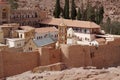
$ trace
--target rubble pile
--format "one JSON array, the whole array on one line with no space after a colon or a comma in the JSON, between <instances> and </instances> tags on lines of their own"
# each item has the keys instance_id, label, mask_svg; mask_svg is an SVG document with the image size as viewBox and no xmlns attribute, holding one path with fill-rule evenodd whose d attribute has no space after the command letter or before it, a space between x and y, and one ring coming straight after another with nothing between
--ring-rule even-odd
<instances>
[{"instance_id":1,"label":"rubble pile","mask_svg":"<svg viewBox=\"0 0 120 80\"><path fill-rule=\"evenodd\" d=\"M45 71L41 73L35 73L29 72L31 71L22 74L6 78L8 79L6 80L120 80L120 67L114 68L116 67L112 67L107 69L102 68L104 69L89 68L85 68L85 69L81 67L82 68L74 68L66 70L60 71Z\"/></svg>"}]
</instances>

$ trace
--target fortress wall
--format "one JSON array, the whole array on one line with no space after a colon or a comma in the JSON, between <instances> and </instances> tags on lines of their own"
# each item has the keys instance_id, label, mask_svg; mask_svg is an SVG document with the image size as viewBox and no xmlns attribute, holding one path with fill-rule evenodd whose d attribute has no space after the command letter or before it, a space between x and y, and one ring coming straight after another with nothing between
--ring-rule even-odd
<instances>
[{"instance_id":1,"label":"fortress wall","mask_svg":"<svg viewBox=\"0 0 120 80\"><path fill-rule=\"evenodd\" d=\"M95 66L99 68L105 67L114 66L120 65L120 40L118 39L116 39L116 40L105 45L101 45L97 47L93 46L88 46L72 45L61 45L62 57L62 62L64 62L67 66L68 67L80 67L91 66Z\"/></svg>"},{"instance_id":2,"label":"fortress wall","mask_svg":"<svg viewBox=\"0 0 120 80\"><path fill-rule=\"evenodd\" d=\"M85 46L75 45L67 46L69 45L61 45L62 57L62 62L64 62L67 66L67 67L71 68L74 67L78 67L82 66L83 67L88 66L92 64L91 61L90 54L89 56L90 50L89 46Z\"/></svg>"},{"instance_id":3,"label":"fortress wall","mask_svg":"<svg viewBox=\"0 0 120 80\"><path fill-rule=\"evenodd\" d=\"M49 49L50 59L50 64L52 64L56 63L61 62L61 51L58 49Z\"/></svg>"},{"instance_id":4,"label":"fortress wall","mask_svg":"<svg viewBox=\"0 0 120 80\"><path fill-rule=\"evenodd\" d=\"M48 47L39 48L39 52L20 53L8 52L6 51L0 52L0 77L9 76L15 75L32 69L41 65L42 66L44 66L56 63L61 62L65 63L68 68L78 67L95 66L98 68L113 66L117 66L120 65L120 40L118 39L114 40L116 41L110 42L106 45L101 45L97 47L93 46L89 46L71 45L61 45L61 49L57 49Z\"/></svg>"},{"instance_id":5,"label":"fortress wall","mask_svg":"<svg viewBox=\"0 0 120 80\"><path fill-rule=\"evenodd\" d=\"M95 49L92 47L91 48L92 51L94 52L94 56L95 55L92 59L92 60L94 64L92 65L99 67L103 67L116 66L120 65L120 39L115 39L115 41L110 42L106 45L102 45ZM92 50L93 49L94 49L94 50Z\"/></svg>"},{"instance_id":6,"label":"fortress wall","mask_svg":"<svg viewBox=\"0 0 120 80\"><path fill-rule=\"evenodd\" d=\"M57 63L61 61L61 53L59 49L52 48L46 47L41 47L43 48L39 48L40 56L40 65L43 66L52 64Z\"/></svg>"},{"instance_id":7,"label":"fortress wall","mask_svg":"<svg viewBox=\"0 0 120 80\"><path fill-rule=\"evenodd\" d=\"M37 52L33 52L29 53L31 52L27 53L13 53L5 52L1 52L0 55L4 56L2 57L3 61L2 63L3 63L2 65L0 61L0 65L4 66L3 67L2 71L4 72L2 73L0 73L0 75L3 74L4 74L4 78L5 77L14 75L25 72L26 71L33 69L35 67L39 66L39 53ZM3 76L3 75L1 76L2 78Z\"/></svg>"},{"instance_id":8,"label":"fortress wall","mask_svg":"<svg viewBox=\"0 0 120 80\"><path fill-rule=\"evenodd\" d=\"M0 54L0 78L4 77L3 68L3 60L2 57L3 59L1 52Z\"/></svg>"}]
</instances>

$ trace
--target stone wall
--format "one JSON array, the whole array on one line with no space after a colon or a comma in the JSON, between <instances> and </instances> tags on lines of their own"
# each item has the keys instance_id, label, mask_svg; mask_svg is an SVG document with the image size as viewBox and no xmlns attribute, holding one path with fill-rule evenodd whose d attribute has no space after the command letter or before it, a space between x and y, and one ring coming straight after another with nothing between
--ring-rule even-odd
<instances>
[{"instance_id":1,"label":"stone wall","mask_svg":"<svg viewBox=\"0 0 120 80\"><path fill-rule=\"evenodd\" d=\"M35 67L42 66L44 66L60 62L64 63L68 68L79 67L95 66L95 67L99 68L113 66L119 66L120 64L120 39L116 39L116 40L105 45L101 45L97 47L93 46L89 46L71 45L61 45L61 49L56 49L52 47L44 47L37 49L40 51L38 52L20 53L11 52L3 51L5 52L0 52L0 77L5 77L14 75L25 72L26 71L31 70Z\"/></svg>"},{"instance_id":2,"label":"stone wall","mask_svg":"<svg viewBox=\"0 0 120 80\"><path fill-rule=\"evenodd\" d=\"M40 49L39 47L39 52L32 52L20 53L19 51L19 53L11 51L9 51L9 52L5 50L5 51L0 52L0 78L3 77L11 76L14 75L25 72L26 71L31 70L36 67L40 66L44 66L60 62L61 60L61 54L59 49L57 49L49 47L41 47Z\"/></svg>"},{"instance_id":3,"label":"stone wall","mask_svg":"<svg viewBox=\"0 0 120 80\"><path fill-rule=\"evenodd\" d=\"M75 67L79 67L84 66L82 67L90 66L94 66L98 68L113 66L117 66L120 65L120 39L116 39L116 40L105 45L101 45L98 47L92 46L88 46L72 45L61 45L62 57L62 62L66 64L68 68L69 67L70 68Z\"/></svg>"},{"instance_id":4,"label":"stone wall","mask_svg":"<svg viewBox=\"0 0 120 80\"><path fill-rule=\"evenodd\" d=\"M92 64L91 61L90 54L89 56L90 50L89 46L85 46L75 45L61 45L62 57L62 62L66 64L67 66L67 67L71 68L72 67L78 67L83 66L84 67Z\"/></svg>"},{"instance_id":5,"label":"stone wall","mask_svg":"<svg viewBox=\"0 0 120 80\"><path fill-rule=\"evenodd\" d=\"M39 66L40 62L39 64L39 53L38 52L26 53L14 53L4 52L0 52L0 77L5 77L14 75L25 72L26 71L30 70L38 66Z\"/></svg>"},{"instance_id":6,"label":"stone wall","mask_svg":"<svg viewBox=\"0 0 120 80\"><path fill-rule=\"evenodd\" d=\"M3 77L4 77L3 70L3 57L0 53L0 78Z\"/></svg>"},{"instance_id":7,"label":"stone wall","mask_svg":"<svg viewBox=\"0 0 120 80\"><path fill-rule=\"evenodd\" d=\"M61 53L59 49L57 49L49 47L42 47L44 48L39 48L40 56L40 65L43 66L53 64L61 61Z\"/></svg>"}]
</instances>

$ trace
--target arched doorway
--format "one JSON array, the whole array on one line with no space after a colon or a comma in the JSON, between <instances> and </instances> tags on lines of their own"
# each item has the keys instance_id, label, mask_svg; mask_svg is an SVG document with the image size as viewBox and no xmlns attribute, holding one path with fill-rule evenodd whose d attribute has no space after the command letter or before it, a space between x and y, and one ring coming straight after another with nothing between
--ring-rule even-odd
<instances>
[{"instance_id":1,"label":"arched doorway","mask_svg":"<svg viewBox=\"0 0 120 80\"><path fill-rule=\"evenodd\" d=\"M7 9L3 8L2 11L2 19L7 19L8 15Z\"/></svg>"}]
</instances>

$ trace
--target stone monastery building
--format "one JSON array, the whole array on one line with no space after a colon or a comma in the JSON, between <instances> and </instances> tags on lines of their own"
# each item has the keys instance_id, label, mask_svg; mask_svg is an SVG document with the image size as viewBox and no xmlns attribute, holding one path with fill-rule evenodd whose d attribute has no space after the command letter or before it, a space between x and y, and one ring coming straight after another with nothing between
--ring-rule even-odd
<instances>
[{"instance_id":1,"label":"stone monastery building","mask_svg":"<svg viewBox=\"0 0 120 80\"><path fill-rule=\"evenodd\" d=\"M21 25L26 25L35 26L39 26L38 22L39 22L43 19L47 17L46 14L48 14L44 11L42 11L38 8L30 9L27 8L14 10L12 9L11 8L10 4L5 0L0 0L0 24L11 23L19 23Z\"/></svg>"}]
</instances>

